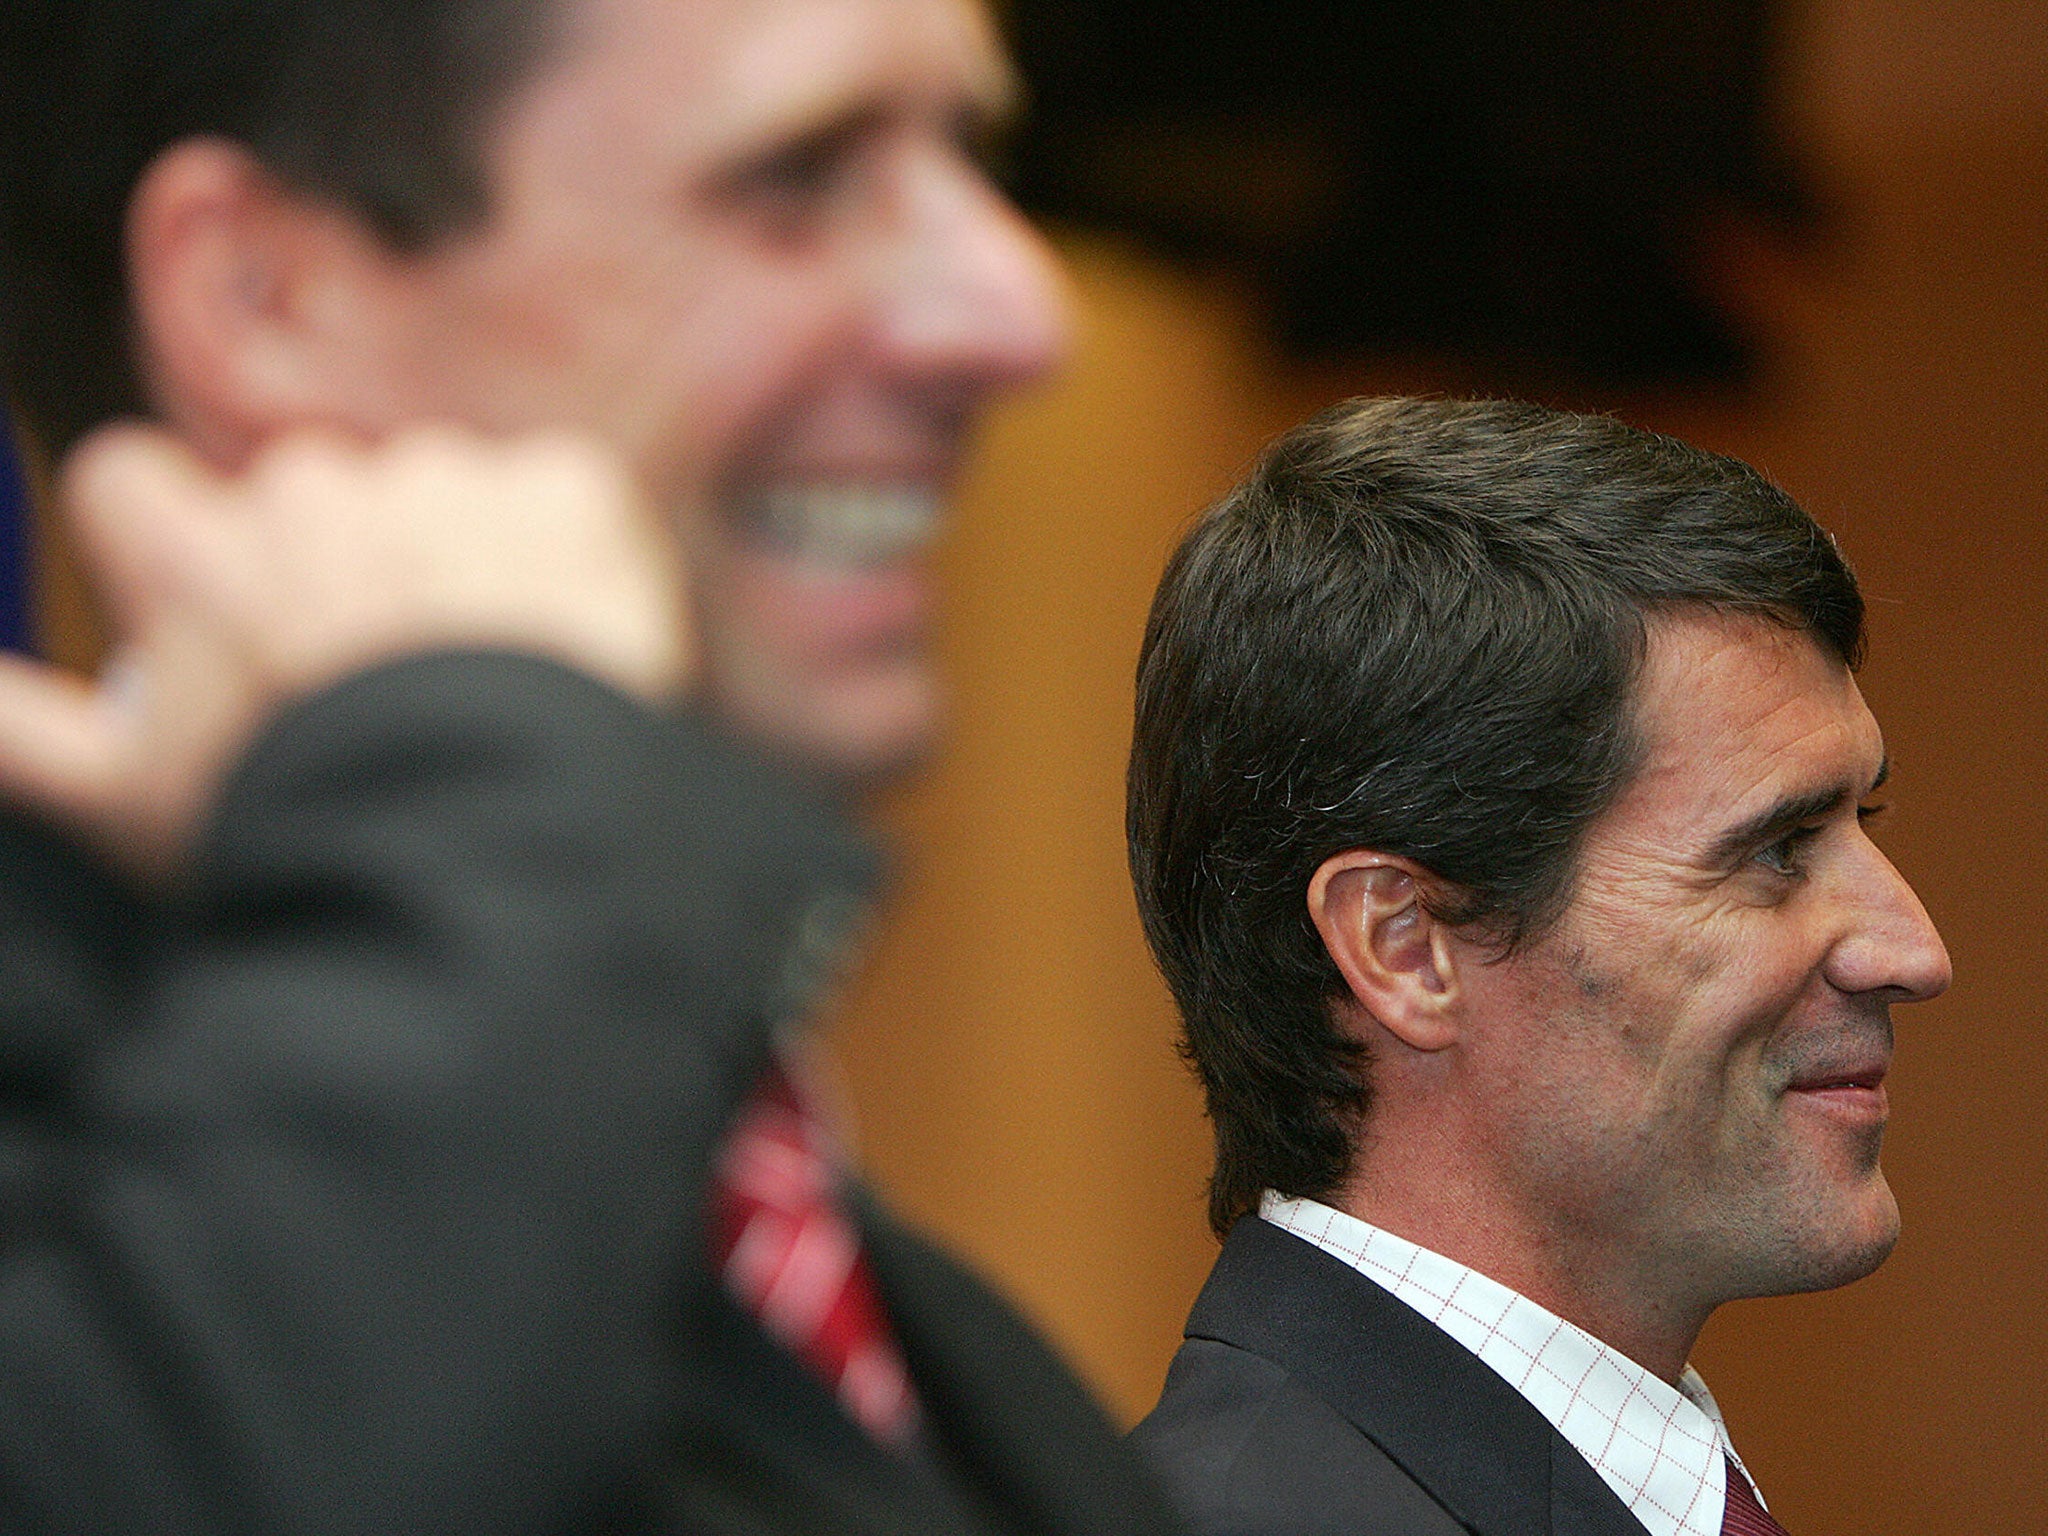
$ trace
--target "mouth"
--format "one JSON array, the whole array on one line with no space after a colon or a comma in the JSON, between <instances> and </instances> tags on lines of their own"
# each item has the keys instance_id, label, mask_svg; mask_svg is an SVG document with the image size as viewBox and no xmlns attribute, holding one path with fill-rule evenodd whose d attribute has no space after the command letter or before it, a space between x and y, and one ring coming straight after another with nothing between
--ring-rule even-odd
<instances>
[{"instance_id":1,"label":"mouth","mask_svg":"<svg viewBox=\"0 0 2048 1536\"><path fill-rule=\"evenodd\" d=\"M1831 1075L1802 1078L1789 1085L1792 1091L1809 1092L1821 1092L1845 1089L1875 1090L1881 1086L1888 1070L1883 1066L1872 1066Z\"/></svg>"},{"instance_id":2,"label":"mouth","mask_svg":"<svg viewBox=\"0 0 2048 1536\"><path fill-rule=\"evenodd\" d=\"M737 529L753 546L807 566L844 571L867 571L923 552L936 538L942 523L942 493L927 484L815 483L769 485L737 496L732 503Z\"/></svg>"},{"instance_id":3,"label":"mouth","mask_svg":"<svg viewBox=\"0 0 2048 1536\"><path fill-rule=\"evenodd\" d=\"M1786 1091L1789 1098L1849 1119L1884 1121L1889 1106L1883 1085L1889 1063L1871 1062L1846 1067L1831 1066L1802 1074L1788 1085Z\"/></svg>"}]
</instances>

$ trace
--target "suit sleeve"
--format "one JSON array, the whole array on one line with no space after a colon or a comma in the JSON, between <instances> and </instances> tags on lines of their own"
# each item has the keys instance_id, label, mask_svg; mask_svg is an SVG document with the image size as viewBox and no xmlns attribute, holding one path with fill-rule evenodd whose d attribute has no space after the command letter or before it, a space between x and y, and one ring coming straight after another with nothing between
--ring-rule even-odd
<instances>
[{"instance_id":1,"label":"suit sleeve","mask_svg":"<svg viewBox=\"0 0 2048 1536\"><path fill-rule=\"evenodd\" d=\"M0 1184L0 1526L37 1531L521 1532L589 1527L617 1514L636 1456L661 1433L681 1322L709 1284L699 1247L706 1171L728 1113L759 1067L769 1017L792 1004L794 937L847 908L867 863L831 822L690 723L658 716L576 673L521 656L416 657L359 677L293 710L259 741L228 783L185 889L142 921L73 1059L8 1110Z\"/></svg>"}]
</instances>

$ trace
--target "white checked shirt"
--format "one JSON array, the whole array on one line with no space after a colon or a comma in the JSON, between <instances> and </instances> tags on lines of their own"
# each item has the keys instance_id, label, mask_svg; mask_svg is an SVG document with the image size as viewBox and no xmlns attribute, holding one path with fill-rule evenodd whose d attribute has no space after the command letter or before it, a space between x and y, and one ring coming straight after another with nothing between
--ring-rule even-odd
<instances>
[{"instance_id":1,"label":"white checked shirt","mask_svg":"<svg viewBox=\"0 0 2048 1536\"><path fill-rule=\"evenodd\" d=\"M1268 1190L1259 1215L1345 1262L1439 1327L1521 1393L1598 1472L1652 1536L1721 1536L1724 1500L1724 1455L1739 1465L1717 1406L1701 1378L1688 1366L1675 1388L1590 1334L1474 1270L1318 1202L1284 1198Z\"/></svg>"}]
</instances>

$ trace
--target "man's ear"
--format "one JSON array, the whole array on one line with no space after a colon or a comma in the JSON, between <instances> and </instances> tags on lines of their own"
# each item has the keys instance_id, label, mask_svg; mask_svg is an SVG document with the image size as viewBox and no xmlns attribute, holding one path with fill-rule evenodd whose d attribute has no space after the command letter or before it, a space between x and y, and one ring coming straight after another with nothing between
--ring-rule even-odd
<instances>
[{"instance_id":1,"label":"man's ear","mask_svg":"<svg viewBox=\"0 0 2048 1536\"><path fill-rule=\"evenodd\" d=\"M194 138L169 147L145 172L131 200L127 226L127 259L144 383L160 413L209 457L236 462L279 431L300 425L364 428L362 407L384 329L377 302L394 260L366 229L335 207L290 191L244 148L222 138Z\"/></svg>"},{"instance_id":2,"label":"man's ear","mask_svg":"<svg viewBox=\"0 0 2048 1536\"><path fill-rule=\"evenodd\" d=\"M1416 1051L1435 1052L1454 1044L1458 1036L1458 961L1449 930L1428 911L1420 899L1421 884L1432 877L1413 861L1356 848L1332 856L1319 867L1308 886L1307 899L1310 916L1355 1001L1393 1035Z\"/></svg>"}]
</instances>

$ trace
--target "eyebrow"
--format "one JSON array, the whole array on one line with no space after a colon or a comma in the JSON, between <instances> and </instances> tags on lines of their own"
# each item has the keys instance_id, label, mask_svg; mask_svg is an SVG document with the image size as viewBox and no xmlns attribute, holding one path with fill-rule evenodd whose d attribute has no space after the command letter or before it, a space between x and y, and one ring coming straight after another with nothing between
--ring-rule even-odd
<instances>
[{"instance_id":1,"label":"eyebrow","mask_svg":"<svg viewBox=\"0 0 2048 1536\"><path fill-rule=\"evenodd\" d=\"M895 116L908 98L887 82L856 79L835 83L806 98L783 103L780 109L753 122L741 137L833 140L855 135ZM1000 51L954 79L941 97L926 100L958 130L973 136L1007 132L1020 120L1026 106L1027 84L1019 68Z\"/></svg>"},{"instance_id":2,"label":"eyebrow","mask_svg":"<svg viewBox=\"0 0 2048 1536\"><path fill-rule=\"evenodd\" d=\"M1890 777L1890 761L1886 757L1868 787L1860 791L1850 784L1840 784L1786 797L1720 834L1707 850L1706 862L1713 865L1727 862L1799 825L1830 815L1851 801L1856 801L1882 788Z\"/></svg>"},{"instance_id":3,"label":"eyebrow","mask_svg":"<svg viewBox=\"0 0 2048 1536\"><path fill-rule=\"evenodd\" d=\"M783 119L756 126L745 143L735 144L727 170L713 177L713 185L727 189L745 185L749 178L792 155L828 157L882 128L895 117L897 109L892 103L863 98L854 92L842 100L816 104L812 112L792 111ZM951 106L949 128L971 149L978 151L1012 131L1020 116L1021 89L1007 71L986 84L970 88Z\"/></svg>"}]
</instances>

